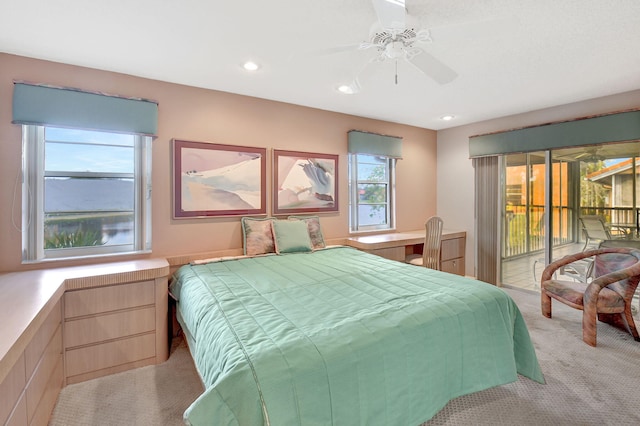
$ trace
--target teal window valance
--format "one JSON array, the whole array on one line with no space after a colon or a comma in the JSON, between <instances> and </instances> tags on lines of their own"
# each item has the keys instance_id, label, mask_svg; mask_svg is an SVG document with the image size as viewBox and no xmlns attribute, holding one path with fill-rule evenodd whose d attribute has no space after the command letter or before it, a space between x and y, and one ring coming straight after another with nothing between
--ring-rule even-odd
<instances>
[{"instance_id":1,"label":"teal window valance","mask_svg":"<svg viewBox=\"0 0 640 426\"><path fill-rule=\"evenodd\" d=\"M514 153L541 151L551 149L591 145L604 143L632 141L640 139L640 111L627 111L623 112L563 122L554 123L490 134L469 137L469 154L471 158Z\"/></svg>"},{"instance_id":2,"label":"teal window valance","mask_svg":"<svg viewBox=\"0 0 640 426\"><path fill-rule=\"evenodd\" d=\"M158 120L158 103L147 100L119 97L83 91L76 89L54 87L17 82L14 83L12 123L17 124L57 126L147 135L153 136L157 134Z\"/></svg>"},{"instance_id":3,"label":"teal window valance","mask_svg":"<svg viewBox=\"0 0 640 426\"><path fill-rule=\"evenodd\" d=\"M354 130L348 131L348 153L378 155L398 159L402 158L402 137L397 137L377 134Z\"/></svg>"}]
</instances>

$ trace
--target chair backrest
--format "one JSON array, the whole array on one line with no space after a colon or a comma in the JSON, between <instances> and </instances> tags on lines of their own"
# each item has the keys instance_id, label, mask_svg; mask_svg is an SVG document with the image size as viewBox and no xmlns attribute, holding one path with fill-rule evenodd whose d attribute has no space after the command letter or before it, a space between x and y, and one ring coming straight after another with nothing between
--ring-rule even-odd
<instances>
[{"instance_id":1,"label":"chair backrest","mask_svg":"<svg viewBox=\"0 0 640 426\"><path fill-rule=\"evenodd\" d=\"M443 221L440 217L434 216L429 218L425 224L425 228L426 232L423 251L423 266L433 269L440 270L440 249L443 226Z\"/></svg>"},{"instance_id":2,"label":"chair backrest","mask_svg":"<svg viewBox=\"0 0 640 426\"><path fill-rule=\"evenodd\" d=\"M639 263L640 261L633 253L624 253L620 252L614 253L609 253L599 254L595 259L594 279L605 275L624 270ZM607 287L617 292L626 302L630 303L636 290L640 276L627 274L620 276L620 280L608 285Z\"/></svg>"},{"instance_id":3,"label":"chair backrest","mask_svg":"<svg viewBox=\"0 0 640 426\"><path fill-rule=\"evenodd\" d=\"M611 239L611 235L607 229L605 225L604 221L600 216L594 215L586 215L579 218L582 228L583 232L585 236L588 240L607 240Z\"/></svg>"}]
</instances>

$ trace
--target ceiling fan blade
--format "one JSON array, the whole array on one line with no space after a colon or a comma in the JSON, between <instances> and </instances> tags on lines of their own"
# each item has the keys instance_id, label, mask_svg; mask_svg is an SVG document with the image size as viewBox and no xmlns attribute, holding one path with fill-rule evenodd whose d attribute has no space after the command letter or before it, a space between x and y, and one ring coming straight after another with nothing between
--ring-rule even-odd
<instances>
[{"instance_id":1,"label":"ceiling fan blade","mask_svg":"<svg viewBox=\"0 0 640 426\"><path fill-rule=\"evenodd\" d=\"M405 0L372 0L374 8L380 24L383 30L396 30L403 31L406 27L406 13Z\"/></svg>"},{"instance_id":2,"label":"ceiling fan blade","mask_svg":"<svg viewBox=\"0 0 640 426\"><path fill-rule=\"evenodd\" d=\"M355 74L353 79L347 87L351 90L349 93L354 94L359 93L361 89L360 81L364 76L366 79L366 75L370 69L371 64L377 61L377 58L372 58L363 63Z\"/></svg>"},{"instance_id":3,"label":"ceiling fan blade","mask_svg":"<svg viewBox=\"0 0 640 426\"><path fill-rule=\"evenodd\" d=\"M457 77L457 73L432 55L420 48L413 48L417 53L411 57L407 56L407 60L426 75L435 81L440 84L445 84L451 82Z\"/></svg>"}]
</instances>

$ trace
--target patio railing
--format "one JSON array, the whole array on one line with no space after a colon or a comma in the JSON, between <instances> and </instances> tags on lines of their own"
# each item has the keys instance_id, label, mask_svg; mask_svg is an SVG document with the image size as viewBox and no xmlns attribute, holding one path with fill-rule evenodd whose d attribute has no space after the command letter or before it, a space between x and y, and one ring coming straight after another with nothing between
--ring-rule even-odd
<instances>
[{"instance_id":1,"label":"patio railing","mask_svg":"<svg viewBox=\"0 0 640 426\"><path fill-rule=\"evenodd\" d=\"M630 207L581 207L580 212L581 216L586 215L598 215L604 218L605 222L613 225L618 224L631 225L637 223L636 210Z\"/></svg>"},{"instance_id":2,"label":"patio railing","mask_svg":"<svg viewBox=\"0 0 640 426\"><path fill-rule=\"evenodd\" d=\"M503 234L503 258L510 258L525 255L544 250L545 239L544 220L544 206L530 205L510 205L507 211ZM583 239L581 231L574 225L577 221L575 210L568 207L554 207L552 213L554 221L553 236L553 243L554 247L570 243L579 242ZM630 228L637 223L636 210L630 207L584 207L579 210L581 215L601 215L609 225L622 224ZM578 229L576 235L574 229Z\"/></svg>"}]
</instances>

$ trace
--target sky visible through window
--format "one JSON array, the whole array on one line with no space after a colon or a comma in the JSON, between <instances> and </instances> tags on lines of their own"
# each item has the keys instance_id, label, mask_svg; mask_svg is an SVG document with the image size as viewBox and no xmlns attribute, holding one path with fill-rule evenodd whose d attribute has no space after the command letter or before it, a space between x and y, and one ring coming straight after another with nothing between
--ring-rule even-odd
<instances>
[{"instance_id":1,"label":"sky visible through window","mask_svg":"<svg viewBox=\"0 0 640 426\"><path fill-rule=\"evenodd\" d=\"M622 158L618 159L608 159L604 161L606 167L609 167L624 161L628 159L626 158Z\"/></svg>"},{"instance_id":2,"label":"sky visible through window","mask_svg":"<svg viewBox=\"0 0 640 426\"><path fill-rule=\"evenodd\" d=\"M90 172L103 173L134 173L134 135L101 132L84 130L47 127L45 137L47 141L45 155L45 170L52 171Z\"/></svg>"}]
</instances>

